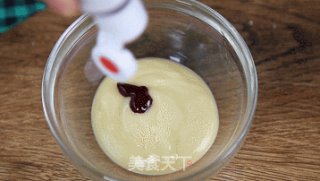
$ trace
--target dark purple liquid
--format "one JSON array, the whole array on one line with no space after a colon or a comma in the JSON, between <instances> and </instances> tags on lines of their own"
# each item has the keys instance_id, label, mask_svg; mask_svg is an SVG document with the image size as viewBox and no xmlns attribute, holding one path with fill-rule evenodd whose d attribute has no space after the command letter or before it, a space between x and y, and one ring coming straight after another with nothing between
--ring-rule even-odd
<instances>
[{"instance_id":1,"label":"dark purple liquid","mask_svg":"<svg viewBox=\"0 0 320 181\"><path fill-rule=\"evenodd\" d=\"M118 83L117 86L119 91L122 96L131 98L130 102L130 106L131 110L135 113L144 113L151 107L153 100L151 96L150 96L148 92L148 88L144 86L138 86L130 84L122 83Z\"/></svg>"}]
</instances>

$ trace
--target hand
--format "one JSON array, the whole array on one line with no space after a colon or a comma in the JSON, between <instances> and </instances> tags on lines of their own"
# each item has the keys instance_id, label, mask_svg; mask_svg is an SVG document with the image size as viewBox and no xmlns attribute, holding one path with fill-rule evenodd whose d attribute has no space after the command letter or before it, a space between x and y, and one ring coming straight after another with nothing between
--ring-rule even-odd
<instances>
[{"instance_id":1,"label":"hand","mask_svg":"<svg viewBox=\"0 0 320 181\"><path fill-rule=\"evenodd\" d=\"M66 16L70 16L74 15L78 12L79 8L79 4L78 0L44 0L44 2L46 2L49 7L50 8L60 14Z\"/></svg>"}]
</instances>

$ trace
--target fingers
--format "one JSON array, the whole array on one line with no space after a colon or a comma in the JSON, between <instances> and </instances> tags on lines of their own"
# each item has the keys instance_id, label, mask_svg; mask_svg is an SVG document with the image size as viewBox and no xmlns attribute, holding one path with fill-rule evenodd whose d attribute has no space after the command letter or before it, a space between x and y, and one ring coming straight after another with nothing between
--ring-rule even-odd
<instances>
[{"instance_id":1,"label":"fingers","mask_svg":"<svg viewBox=\"0 0 320 181\"><path fill-rule=\"evenodd\" d=\"M57 12L58 13L65 16L71 16L75 15L78 11L79 9L79 5L77 0L44 0L50 8Z\"/></svg>"}]
</instances>

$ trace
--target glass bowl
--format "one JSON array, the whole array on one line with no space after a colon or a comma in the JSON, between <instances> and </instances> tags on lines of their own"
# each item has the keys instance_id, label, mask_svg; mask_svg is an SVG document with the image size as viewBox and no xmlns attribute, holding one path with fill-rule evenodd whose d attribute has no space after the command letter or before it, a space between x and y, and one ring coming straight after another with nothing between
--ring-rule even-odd
<instances>
[{"instance_id":1,"label":"glass bowl","mask_svg":"<svg viewBox=\"0 0 320 181\"><path fill-rule=\"evenodd\" d=\"M157 57L170 59L187 66L203 78L215 96L219 112L220 126L215 142L203 158L185 170L166 175L156 176L141 175L125 170L110 160L101 150L94 137L91 125L91 108L94 95L102 77L90 60L90 52L95 43L97 29L90 17L84 15L74 22L63 34L55 46L50 55L45 69L42 88L43 107L46 119L53 134L65 154L79 170L93 180L184 180L202 180L213 175L235 154L249 130L255 110L257 98L257 77L255 67L250 53L244 41L236 30L228 21L215 11L197 1L191 0L149 0L145 2L150 18L150 22L144 34L134 42L127 46L133 51L137 58L148 57Z\"/></svg>"}]
</instances>

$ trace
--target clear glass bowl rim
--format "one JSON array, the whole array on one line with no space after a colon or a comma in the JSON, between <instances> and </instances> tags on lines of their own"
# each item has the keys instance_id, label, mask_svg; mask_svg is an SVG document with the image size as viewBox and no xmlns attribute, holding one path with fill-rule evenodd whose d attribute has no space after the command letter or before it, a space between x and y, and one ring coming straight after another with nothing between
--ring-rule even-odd
<instances>
[{"instance_id":1,"label":"clear glass bowl rim","mask_svg":"<svg viewBox=\"0 0 320 181\"><path fill-rule=\"evenodd\" d=\"M200 2L193 0L184 0L183 2L179 0L173 0L177 3L186 3L199 9L211 15L207 17L203 17L204 22L209 24L215 22L210 20L210 17L221 24L217 25L224 28L219 30L228 40L230 44L235 43L238 45L238 50L237 54L239 57L239 53L243 56L240 62L244 70L247 86L247 93L248 97L247 102L246 112L244 117L245 123L241 130L237 138L233 140L232 144L229 144L227 151L223 153L219 159L222 161L215 165L210 164L211 170L219 170L224 163L232 157L240 146L249 130L251 125L256 107L258 94L258 82L256 70L253 59L248 47L242 37L232 25L222 16L214 10ZM42 84L42 103L45 117L51 131L64 153L80 170L94 177L99 175L103 175L103 173L99 173L93 168L85 164L79 156L69 149L65 142L63 134L59 128L59 122L57 117L55 114L56 112L54 104L55 84L62 60L56 60L57 56L62 46L75 30L85 22L86 22L89 17L88 15L82 15L67 28L56 43L48 58L43 77ZM190 176L194 176L205 172L209 167L206 168ZM115 180L108 177L106 177L111 180ZM184 177L179 180L185 179Z\"/></svg>"}]
</instances>

